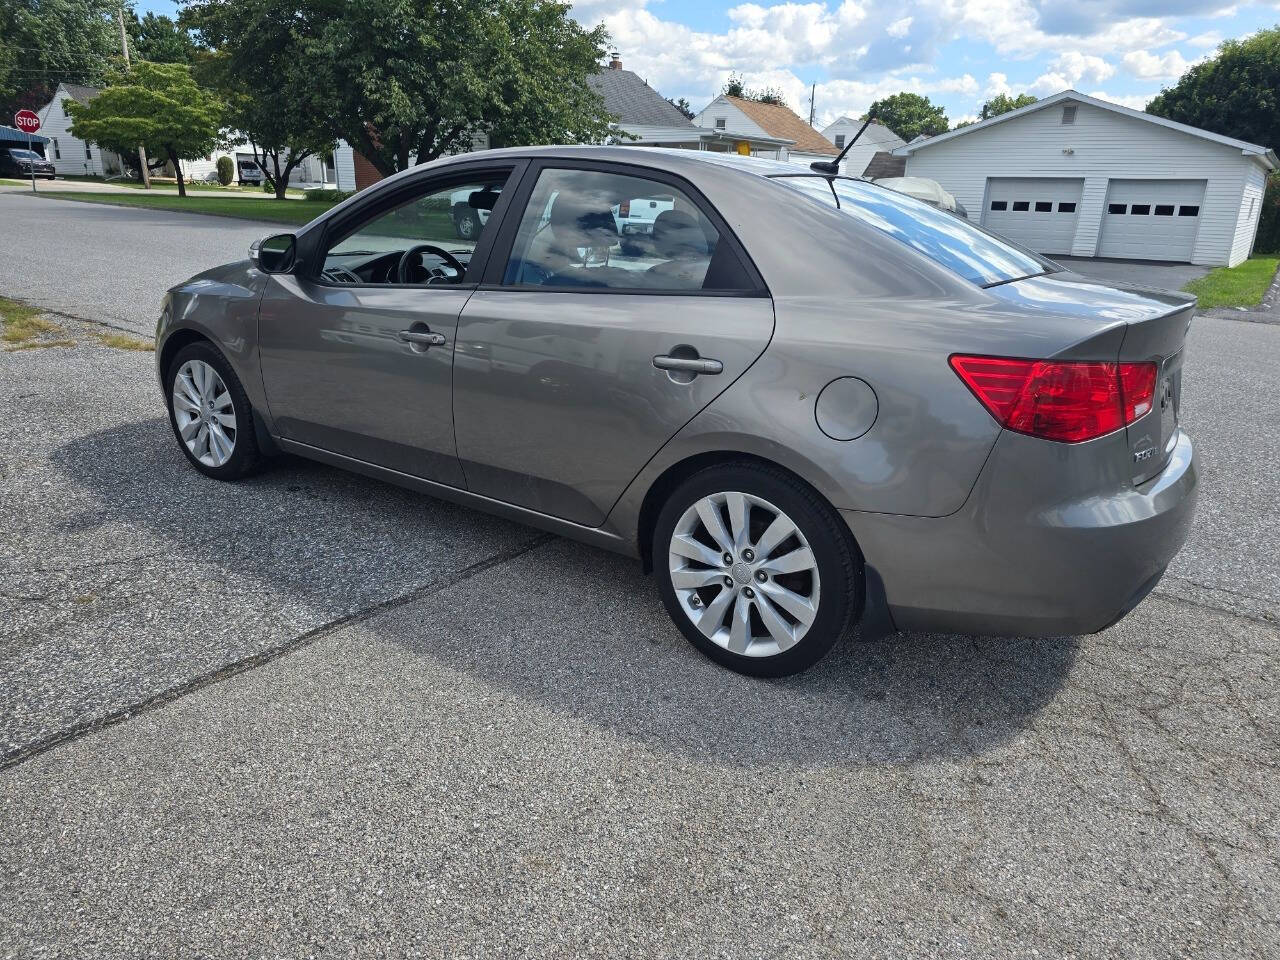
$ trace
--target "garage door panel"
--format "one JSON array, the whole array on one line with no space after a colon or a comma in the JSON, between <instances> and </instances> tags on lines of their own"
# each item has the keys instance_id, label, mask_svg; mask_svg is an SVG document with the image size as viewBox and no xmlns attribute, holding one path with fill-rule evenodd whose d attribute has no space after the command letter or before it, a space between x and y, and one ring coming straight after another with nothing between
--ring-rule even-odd
<instances>
[{"instance_id":1,"label":"garage door panel","mask_svg":"<svg viewBox=\"0 0 1280 960\"><path fill-rule=\"evenodd\" d=\"M1206 182L1202 180L1110 180L1098 249L1099 256L1129 259L1162 260L1187 262L1192 259L1199 226Z\"/></svg>"},{"instance_id":2,"label":"garage door panel","mask_svg":"<svg viewBox=\"0 0 1280 960\"><path fill-rule=\"evenodd\" d=\"M989 229L1040 253L1051 254L1070 254L1075 235L1083 184L1083 179L1063 178L991 178L988 182L987 199L982 222Z\"/></svg>"}]
</instances>

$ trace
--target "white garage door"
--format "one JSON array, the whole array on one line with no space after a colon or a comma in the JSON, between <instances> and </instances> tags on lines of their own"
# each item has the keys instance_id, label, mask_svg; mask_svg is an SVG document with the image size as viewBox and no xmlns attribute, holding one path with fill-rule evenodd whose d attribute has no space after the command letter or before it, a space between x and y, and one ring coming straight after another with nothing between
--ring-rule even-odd
<instances>
[{"instance_id":1,"label":"white garage door","mask_svg":"<svg viewBox=\"0 0 1280 960\"><path fill-rule=\"evenodd\" d=\"M1070 254L1075 233L1083 180L1059 178L991 178L988 182L986 207L982 222L989 229L1040 253L1051 254Z\"/></svg>"},{"instance_id":2,"label":"white garage door","mask_svg":"<svg viewBox=\"0 0 1280 960\"><path fill-rule=\"evenodd\" d=\"M1192 259L1206 182L1202 180L1110 180L1099 245L1099 256L1151 260L1188 261Z\"/></svg>"}]
</instances>

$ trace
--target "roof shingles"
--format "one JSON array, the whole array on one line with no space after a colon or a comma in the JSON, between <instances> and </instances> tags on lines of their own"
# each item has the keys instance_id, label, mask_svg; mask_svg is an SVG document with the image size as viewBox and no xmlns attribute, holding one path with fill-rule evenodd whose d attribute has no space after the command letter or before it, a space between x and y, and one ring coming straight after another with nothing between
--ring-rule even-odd
<instances>
[{"instance_id":1,"label":"roof shingles","mask_svg":"<svg viewBox=\"0 0 1280 960\"><path fill-rule=\"evenodd\" d=\"M623 127L629 124L665 127L693 127L692 123L674 106L636 74L630 70L605 68L587 77L588 84L603 100L607 111L617 118Z\"/></svg>"},{"instance_id":2,"label":"roof shingles","mask_svg":"<svg viewBox=\"0 0 1280 960\"><path fill-rule=\"evenodd\" d=\"M740 110L770 136L795 141L789 149L793 152L834 156L840 152L834 145L787 107L779 104L771 104L725 95L725 99Z\"/></svg>"}]
</instances>

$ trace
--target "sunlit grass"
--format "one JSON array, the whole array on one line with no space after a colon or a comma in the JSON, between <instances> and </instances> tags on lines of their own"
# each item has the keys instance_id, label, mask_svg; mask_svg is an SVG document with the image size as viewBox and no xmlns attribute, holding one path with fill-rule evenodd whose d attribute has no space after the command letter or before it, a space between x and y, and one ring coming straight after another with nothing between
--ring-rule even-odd
<instances>
[{"instance_id":1,"label":"sunlit grass","mask_svg":"<svg viewBox=\"0 0 1280 960\"><path fill-rule=\"evenodd\" d=\"M1203 277L1189 282L1183 289L1198 296L1200 310L1225 307L1249 307L1259 305L1275 276L1280 259L1276 257L1255 257L1235 267L1222 267L1214 269Z\"/></svg>"}]
</instances>

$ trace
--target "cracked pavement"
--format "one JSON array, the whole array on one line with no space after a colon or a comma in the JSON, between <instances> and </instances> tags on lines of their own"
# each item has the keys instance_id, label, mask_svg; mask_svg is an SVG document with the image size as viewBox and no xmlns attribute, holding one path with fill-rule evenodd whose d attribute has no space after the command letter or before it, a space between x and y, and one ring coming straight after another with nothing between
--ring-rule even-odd
<instances>
[{"instance_id":1,"label":"cracked pavement","mask_svg":"<svg viewBox=\"0 0 1280 960\"><path fill-rule=\"evenodd\" d=\"M779 682L740 678L701 659L668 622L653 584L633 561L296 459L235 488L202 479L184 464L163 417L149 356L87 345L0 355L0 739L0 957L639 956L740 957L1271 957L1280 951L1280 479L1280 397L1269 387L1280 358L1280 327L1201 317L1188 344L1183 420L1196 441L1203 485L1192 537L1155 593L1119 625L1097 636L1036 640L902 634L874 644L851 638L811 672Z\"/></svg>"}]
</instances>

